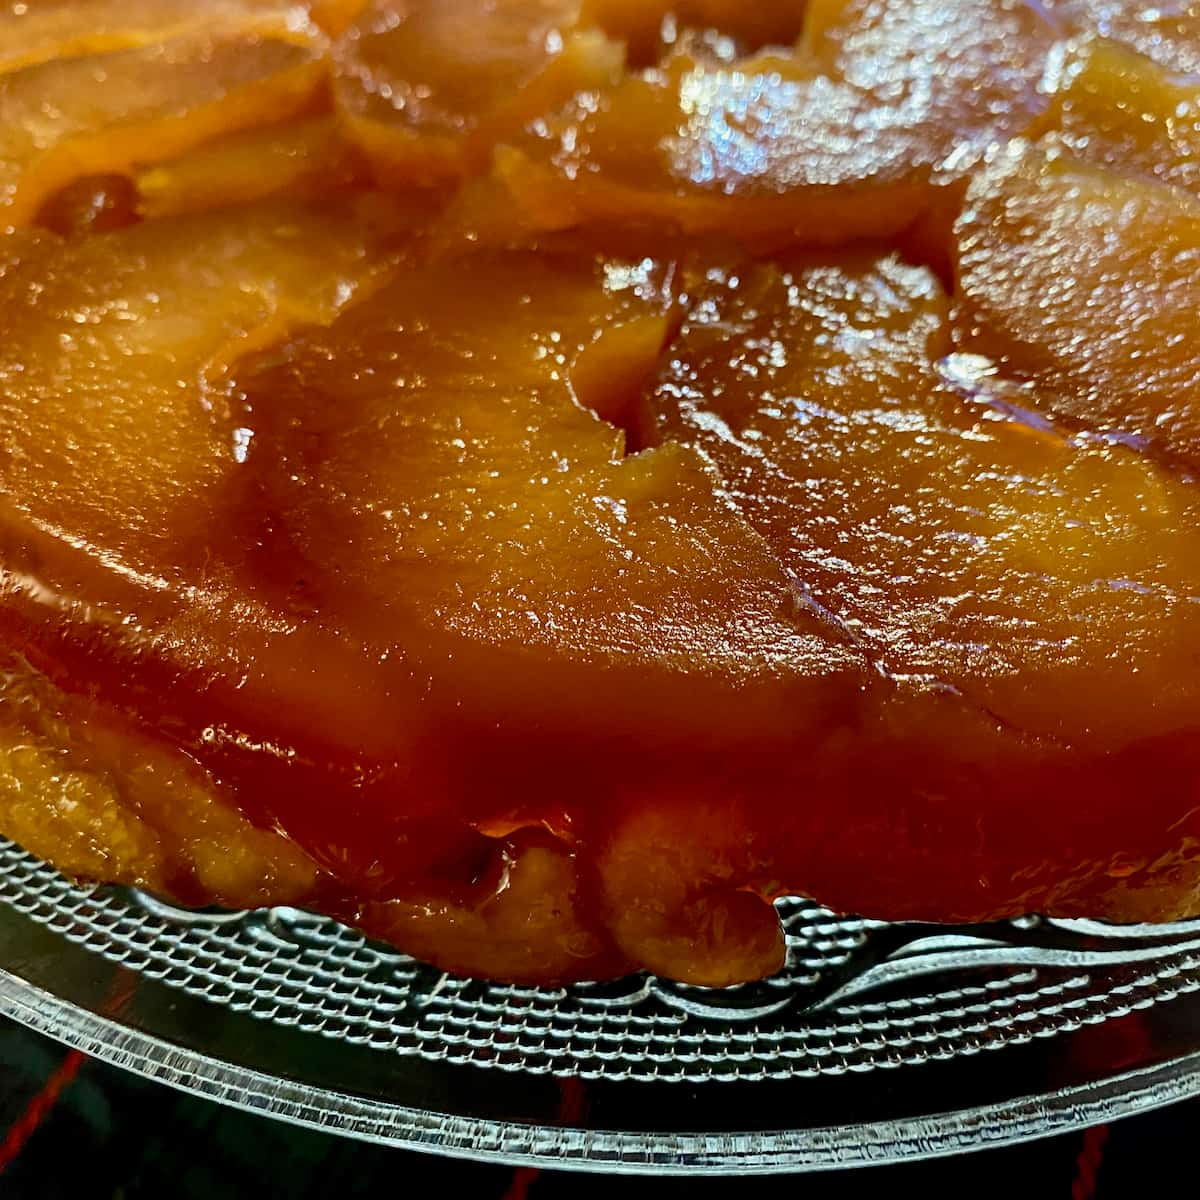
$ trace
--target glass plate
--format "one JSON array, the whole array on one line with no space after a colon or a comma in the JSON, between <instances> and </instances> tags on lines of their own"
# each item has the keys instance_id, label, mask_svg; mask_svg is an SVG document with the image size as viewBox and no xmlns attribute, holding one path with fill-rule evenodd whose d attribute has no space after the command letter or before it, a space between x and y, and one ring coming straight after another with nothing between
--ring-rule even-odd
<instances>
[{"instance_id":1,"label":"glass plate","mask_svg":"<svg viewBox=\"0 0 1200 1200\"><path fill-rule=\"evenodd\" d=\"M922 1158L1052 1134L1200 1094L1200 923L1115 927L1093 922L1032 919L962 928L888 924L836 916L801 899L780 902L789 940L789 965L772 980L718 992L645 977L559 989L520 988L451 978L325 919L285 907L249 913L185 911L129 889L78 887L11 843L0 840L0 1012L90 1054L197 1094L293 1122L384 1143L497 1161L621 1171L710 1172L788 1171Z\"/></svg>"}]
</instances>

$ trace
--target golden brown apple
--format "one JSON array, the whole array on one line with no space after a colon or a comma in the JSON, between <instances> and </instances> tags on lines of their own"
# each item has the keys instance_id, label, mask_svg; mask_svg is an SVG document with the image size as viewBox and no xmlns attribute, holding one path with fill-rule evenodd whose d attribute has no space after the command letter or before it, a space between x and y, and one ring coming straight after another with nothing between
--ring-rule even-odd
<instances>
[{"instance_id":1,"label":"golden brown apple","mask_svg":"<svg viewBox=\"0 0 1200 1200\"><path fill-rule=\"evenodd\" d=\"M218 135L292 117L314 103L326 77L322 40L311 28L268 35L251 28L193 32L165 41L94 55L57 59L0 77L0 94L6 117L0 132L0 222L12 226L29 225L46 199L78 177L131 171L136 164L171 158Z\"/></svg>"},{"instance_id":2,"label":"golden brown apple","mask_svg":"<svg viewBox=\"0 0 1200 1200\"><path fill-rule=\"evenodd\" d=\"M1200 299L1200 279L1194 266L1200 253L1200 199L1139 175L1093 168L1059 153L1016 149L973 178L956 231L956 273L962 302L959 341L964 349L990 356L1009 374L1032 385L1027 403L1102 437L1155 449L1193 463L1200 451L1191 315Z\"/></svg>"}]
</instances>

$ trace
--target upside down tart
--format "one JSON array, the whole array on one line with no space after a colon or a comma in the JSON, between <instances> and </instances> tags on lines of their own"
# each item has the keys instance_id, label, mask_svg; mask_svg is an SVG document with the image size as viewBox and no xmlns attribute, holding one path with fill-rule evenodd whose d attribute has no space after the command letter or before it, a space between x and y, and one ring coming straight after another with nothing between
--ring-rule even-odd
<instances>
[{"instance_id":1,"label":"upside down tart","mask_svg":"<svg viewBox=\"0 0 1200 1200\"><path fill-rule=\"evenodd\" d=\"M773 899L793 892L872 917L964 922L1037 911L1127 921L1200 914L1200 359L1192 324L1200 300L1199 23L1190 8L1014 0L816 0L751 8L723 0L340 0L336 2L29 0L0 12L0 381L0 831L78 878L134 884L195 904L304 904L452 971L531 983L601 978L641 968L708 986L764 977L783 961Z\"/></svg>"}]
</instances>

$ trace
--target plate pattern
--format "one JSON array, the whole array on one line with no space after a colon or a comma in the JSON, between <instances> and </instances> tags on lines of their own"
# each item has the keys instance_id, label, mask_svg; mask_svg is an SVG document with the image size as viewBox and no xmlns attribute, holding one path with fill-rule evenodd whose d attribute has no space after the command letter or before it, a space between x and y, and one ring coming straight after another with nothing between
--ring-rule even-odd
<instances>
[{"instance_id":1,"label":"plate pattern","mask_svg":"<svg viewBox=\"0 0 1200 1200\"><path fill-rule=\"evenodd\" d=\"M695 988L645 975L569 988L528 988L453 978L378 944L331 920L283 907L248 912L190 911L129 889L79 887L12 843L0 839L0 901L97 954L177 989L263 1020L394 1054L516 1072L615 1080L648 1079L693 1083L717 1080L790 1079L889 1070L1001 1049L1107 1020L1200 989L1200 920L1169 925L1116 927L1085 921L1024 920L953 929L844 918L798 898L779 902L789 947L787 968L768 981L725 990Z\"/></svg>"}]
</instances>

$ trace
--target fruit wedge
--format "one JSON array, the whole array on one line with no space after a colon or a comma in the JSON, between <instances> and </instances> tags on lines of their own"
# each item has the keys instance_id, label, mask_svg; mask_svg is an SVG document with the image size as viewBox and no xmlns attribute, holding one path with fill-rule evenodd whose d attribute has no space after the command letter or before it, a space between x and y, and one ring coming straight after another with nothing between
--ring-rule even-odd
<instances>
[{"instance_id":1,"label":"fruit wedge","mask_svg":"<svg viewBox=\"0 0 1200 1200\"><path fill-rule=\"evenodd\" d=\"M202 6L182 0L33 0L27 3L15 3L0 9L0 72L9 72L57 59L80 57L157 44L183 35L237 30L279 34L300 29L309 21L311 5L294 0L210 0Z\"/></svg>"},{"instance_id":2,"label":"fruit wedge","mask_svg":"<svg viewBox=\"0 0 1200 1200\"><path fill-rule=\"evenodd\" d=\"M916 919L939 911L965 921L1031 909L1137 917L1155 908L1155 864L1194 861L1197 683L1177 667L1200 652L1200 507L1193 484L1127 447L1079 439L1033 410L1037 400L982 359L950 354L950 301L932 274L881 249L710 267L683 280L691 304L651 399L657 439L700 448L719 468L730 500L783 562L804 605L849 636L893 688L868 691L855 730L809 752L810 782L795 782L790 806L766 784L737 790L725 805L700 803L683 792L654 797L614 830L603 873L621 922L653 924L671 890L662 863L686 862L679 879L773 876L845 910ZM1114 828L1127 855L1114 855ZM692 926L697 954L707 944Z\"/></svg>"},{"instance_id":3,"label":"fruit wedge","mask_svg":"<svg viewBox=\"0 0 1200 1200\"><path fill-rule=\"evenodd\" d=\"M724 0L638 3L613 0L374 0L351 26L338 46L335 94L341 116L385 181L439 183L485 171L494 146L518 134L525 124L552 113L579 93L588 93L616 82L627 56L638 62L653 62L684 26L714 27L750 46L796 40L802 6L750 7ZM671 40L663 40L664 22Z\"/></svg>"},{"instance_id":4,"label":"fruit wedge","mask_svg":"<svg viewBox=\"0 0 1200 1200\"><path fill-rule=\"evenodd\" d=\"M1161 3L1148 3L1144 0L1045 0L1045 6L1066 31L1078 35L1095 35L1112 39L1152 59L1170 72L1179 75L1192 75L1200 71L1200 10L1192 0L1165 0Z\"/></svg>"},{"instance_id":5,"label":"fruit wedge","mask_svg":"<svg viewBox=\"0 0 1200 1200\"><path fill-rule=\"evenodd\" d=\"M585 223L642 223L825 243L898 232L931 203L930 180L936 172L961 173L994 141L1019 130L1046 105L1039 86L1057 32L1033 4L980 0L953 6L883 0L818 4L811 17L817 24L798 49L791 46L801 24L796 10L752 11L744 6L700 2L668 13L665 6L527 0L404 4L379 0L342 40L337 54L339 111L385 181L461 179L484 169L494 153L497 177L512 194L515 224L555 230ZM677 35L689 21L715 25L733 39ZM662 55L644 71L623 66L622 45L629 43L635 60ZM484 195L474 221L494 224L493 199ZM664 15L675 34L648 49ZM777 42L786 44L737 58L738 51Z\"/></svg>"},{"instance_id":6,"label":"fruit wedge","mask_svg":"<svg viewBox=\"0 0 1200 1200\"><path fill-rule=\"evenodd\" d=\"M6 467L0 489L4 620L10 641L74 691L105 686L112 705L140 705L146 686L170 695L188 664L203 666L209 688L227 670L231 689L250 687L244 663L271 656L265 617L245 598L220 607L232 586L232 570L214 555L218 532L234 539L233 515L241 501L241 467L251 432L235 414L225 375L234 358L282 335L293 325L326 321L387 261L375 252L380 237L371 216L283 203L178 221L158 221L68 242L49 234L19 233L1 242L0 291L8 322L0 369L7 382L0 408L0 438ZM302 695L306 673L321 661L318 649L292 664L293 687ZM306 635L300 630L283 660L300 653ZM149 684L145 672L161 659L165 673ZM167 711L159 704L144 714L152 725Z\"/></svg>"},{"instance_id":7,"label":"fruit wedge","mask_svg":"<svg viewBox=\"0 0 1200 1200\"><path fill-rule=\"evenodd\" d=\"M688 289L693 303L653 397L658 436L698 446L718 464L733 502L769 543L816 607L849 631L886 672L952 690L1012 729L1076 746L1117 747L1190 722L1200 701L1200 689L1178 676L1177 663L1200 649L1200 506L1193 486L1126 447L1083 441L1031 411L1030 397L984 360L957 354L939 363L950 347L949 302L931 273L878 251L713 271Z\"/></svg>"},{"instance_id":8,"label":"fruit wedge","mask_svg":"<svg viewBox=\"0 0 1200 1200\"><path fill-rule=\"evenodd\" d=\"M517 132L525 122L558 107L578 91L595 88L609 81L621 67L621 49L596 30L577 28L578 4L571 0L413 0L375 0L341 38L336 51L335 96L340 115L383 179L403 185L449 181L485 169L494 143Z\"/></svg>"},{"instance_id":9,"label":"fruit wedge","mask_svg":"<svg viewBox=\"0 0 1200 1200\"><path fill-rule=\"evenodd\" d=\"M610 339L649 374L671 327L658 268L649 261L627 265L513 252L420 263L292 352L285 363L239 374L257 429L249 463L292 543L311 564L308 595L374 639L402 644L411 662L428 654L453 702L540 713L538 720L603 717L631 731L651 706L670 724L709 720L698 711L718 681L744 680L740 726L750 719L760 655L804 655L805 636L778 615L790 606L787 583L762 544L715 496L713 478L696 455L678 446L622 459L622 432L596 416L608 382L595 369L577 370ZM672 692L686 661L693 703ZM484 669L492 656L522 669ZM722 606L710 606L710 588L720 588Z\"/></svg>"},{"instance_id":10,"label":"fruit wedge","mask_svg":"<svg viewBox=\"0 0 1200 1200\"><path fill-rule=\"evenodd\" d=\"M992 140L1017 131L1046 104L1041 92L1048 55L1061 30L1036 0L964 0L948 6L932 0L808 0L801 49L832 76L861 90L880 106L879 120L900 122L907 116L920 124L928 158L948 155L957 146L958 170L969 150L976 154ZM936 117L948 118L937 126Z\"/></svg>"},{"instance_id":11,"label":"fruit wedge","mask_svg":"<svg viewBox=\"0 0 1200 1200\"><path fill-rule=\"evenodd\" d=\"M315 864L279 832L255 828L192 760L153 740L132 735L126 725L101 712L91 702L53 688L16 655L4 658L4 703L0 721L0 825L5 835L76 878L116 882L174 896L191 903L254 907L267 903L300 903L313 898L318 874Z\"/></svg>"},{"instance_id":12,"label":"fruit wedge","mask_svg":"<svg viewBox=\"0 0 1200 1200\"><path fill-rule=\"evenodd\" d=\"M292 348L286 361L239 373L256 432L249 464L291 547L301 554L304 596L321 621L345 627L405 669L421 696L410 737L426 728L422 752L414 752L403 798L383 797L415 829L467 821L481 829L539 824L567 843L601 838L623 807L670 778L702 795L737 758L736 746L771 747L773 737L816 740L854 704L862 668L840 634L795 605L790 583L764 544L719 497L713 475L696 454L678 445L623 458L621 433L583 406L603 394L597 371L576 368L613 337L612 363L629 354L651 367L670 328L657 267L517 253L480 254L415 266L325 330ZM399 876L409 834L370 847L380 872ZM272 815L307 846L322 835L319 813L302 830L294 804ZM774 915L758 900L772 947L779 941ZM617 941L628 954L645 936ZM469 755L437 748L469 744Z\"/></svg>"},{"instance_id":13,"label":"fruit wedge","mask_svg":"<svg viewBox=\"0 0 1200 1200\"><path fill-rule=\"evenodd\" d=\"M1136 173L1200 193L1200 84L1193 78L1174 75L1152 60L1117 42L1103 39L1086 39L1076 50L1068 64L1067 82L1054 94L1050 107L1030 133L1045 133L1049 141L1062 147L1073 158L1120 173Z\"/></svg>"},{"instance_id":14,"label":"fruit wedge","mask_svg":"<svg viewBox=\"0 0 1200 1200\"><path fill-rule=\"evenodd\" d=\"M0 439L6 464L0 487L7 508L39 531L132 570L171 576L192 537L205 539L204 529L245 452L223 380L224 369L245 350L283 333L291 324L327 321L377 266L365 257L372 234L364 220L281 203L179 221L148 223L70 243L45 233L21 232L0 243L0 302L6 315L6 335L0 351L0 373L7 382L0 403Z\"/></svg>"},{"instance_id":15,"label":"fruit wedge","mask_svg":"<svg viewBox=\"0 0 1200 1200\"><path fill-rule=\"evenodd\" d=\"M726 64L679 51L652 72L626 75L616 87L580 97L565 109L531 125L512 147L498 152L496 170L533 221L548 229L595 222L652 221L695 231L717 230L821 244L897 233L934 200L930 184L936 176L964 171L993 142L1020 130L1046 103L1038 87L1056 31L1033 6L980 0L959 4L865 1L816 6L808 18L816 23L797 53L770 52Z\"/></svg>"},{"instance_id":16,"label":"fruit wedge","mask_svg":"<svg viewBox=\"0 0 1200 1200\"><path fill-rule=\"evenodd\" d=\"M67 738L50 728L13 769L40 780L60 758L78 804L43 829L61 848L63 864L83 871L98 830L127 825L131 837L159 847L142 865L173 863L168 876L145 875L178 894L248 898L247 875L294 890L292 865L305 859L291 848L277 848L281 875L268 870L261 857L277 853L230 810L222 817L216 781L171 757L164 745L188 736L175 702L190 688L207 714L194 733L220 741L219 696L224 679L233 695L254 686L257 657L270 661L272 624L246 594L227 602L233 566L214 557L223 537L234 541L248 431L235 416L226 370L239 355L300 325L325 322L388 262L381 241L390 235L369 210L280 203L173 221L158 221L71 241L41 232L18 232L0 242L0 300L6 314L6 336L0 352L0 452L5 466L0 486L0 619L6 645L48 701L40 711L62 708ZM292 700L305 694L304 673L321 665L320 653L304 654L305 634L292 631L282 652L285 677L294 654ZM156 777L179 812L196 813L194 848L153 800ZM15 794L5 799L6 829L38 847L21 821L28 799ZM159 734L158 749L120 732L122 709L132 710L133 725ZM138 856L100 873L134 881ZM15 720L20 709L9 670L5 710ZM204 837L231 838L223 859ZM141 785L120 765L144 761ZM84 728L79 712L94 712L97 697L104 713ZM51 677L65 693L56 700Z\"/></svg>"},{"instance_id":17,"label":"fruit wedge","mask_svg":"<svg viewBox=\"0 0 1200 1200\"><path fill-rule=\"evenodd\" d=\"M1029 403L1101 437L1132 442L1193 463L1200 458L1200 419L1196 401L1192 319L1200 298L1200 201L1180 190L1131 175L1092 168L1062 156L1018 148L973 179L956 231L957 276L963 307L959 339L964 349L994 358L1007 372L1034 385Z\"/></svg>"},{"instance_id":18,"label":"fruit wedge","mask_svg":"<svg viewBox=\"0 0 1200 1200\"><path fill-rule=\"evenodd\" d=\"M292 117L312 104L326 78L321 39L302 31L277 37L251 31L195 33L160 43L105 54L53 61L0 77L0 97L6 117L0 132L0 222L14 227L31 223L43 202L71 181L83 176L128 172L137 166L171 158L218 135Z\"/></svg>"},{"instance_id":19,"label":"fruit wedge","mask_svg":"<svg viewBox=\"0 0 1200 1200\"><path fill-rule=\"evenodd\" d=\"M576 846L597 841L638 789L684 780L698 795L755 747L755 771L778 761L781 737L817 743L855 708L864 673L858 655L814 614L796 608L791 582L763 543L721 498L711 469L681 446L622 458L622 432L593 412L649 372L673 326L666 271L656 265L502 253L411 264L329 326L249 357L229 384L224 367L276 327L326 320L359 278L360 243L295 215L281 228L268 205L259 227L245 211L150 223L69 243L38 234L14 236L3 299L19 315L7 354L40 366L10 394L3 438L14 471L6 478L4 633L41 672L187 751L258 825L283 831L362 906L362 921L417 932L413 904L460 923L438 960L461 970L502 967L465 957L481 926L513 938L514 912L473 895L471 885L504 841L536 826L554 839L543 867L569 891L597 895L590 857L574 884ZM627 936L593 935L585 955L564 915L574 967L512 963L510 973L589 974L654 938L642 923ZM748 867L715 888L713 913L750 904L724 897L759 880ZM778 948L778 926L768 904L754 899L755 943ZM605 928L594 903L580 929ZM18 417L35 409L55 436ZM66 360L45 352L70 340ZM709 894L687 902L704 913Z\"/></svg>"},{"instance_id":20,"label":"fruit wedge","mask_svg":"<svg viewBox=\"0 0 1200 1200\"><path fill-rule=\"evenodd\" d=\"M150 219L251 202L284 192L291 198L330 195L365 180L365 168L356 149L343 137L339 124L328 115L250 130L199 146L179 158L140 170L133 185L137 195L134 203L139 214Z\"/></svg>"}]
</instances>

